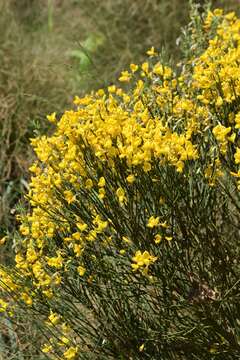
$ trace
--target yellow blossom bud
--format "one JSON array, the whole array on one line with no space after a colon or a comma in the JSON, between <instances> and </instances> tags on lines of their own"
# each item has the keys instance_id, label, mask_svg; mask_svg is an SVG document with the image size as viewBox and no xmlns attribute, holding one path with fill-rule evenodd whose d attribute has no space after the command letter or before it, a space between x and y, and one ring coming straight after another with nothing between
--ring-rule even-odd
<instances>
[{"instance_id":1,"label":"yellow blossom bud","mask_svg":"<svg viewBox=\"0 0 240 360\"><path fill-rule=\"evenodd\" d=\"M80 276L83 276L84 275L86 271L85 267L81 266L78 266L77 270Z\"/></svg>"},{"instance_id":2,"label":"yellow blossom bud","mask_svg":"<svg viewBox=\"0 0 240 360\"><path fill-rule=\"evenodd\" d=\"M120 78L119 76L119 81L124 82L129 82L131 79L131 74L127 71L123 71L121 74Z\"/></svg>"},{"instance_id":3,"label":"yellow blossom bud","mask_svg":"<svg viewBox=\"0 0 240 360\"><path fill-rule=\"evenodd\" d=\"M76 357L78 349L76 347L72 347L72 345L69 349L64 352L64 354L63 354L65 359L70 360L74 360Z\"/></svg>"},{"instance_id":4,"label":"yellow blossom bud","mask_svg":"<svg viewBox=\"0 0 240 360\"><path fill-rule=\"evenodd\" d=\"M146 53L148 56L156 56L157 54L157 53L154 48L155 47L151 47Z\"/></svg>"},{"instance_id":5,"label":"yellow blossom bud","mask_svg":"<svg viewBox=\"0 0 240 360\"><path fill-rule=\"evenodd\" d=\"M133 73L137 71L138 69L138 65L134 64L130 64L130 68Z\"/></svg>"},{"instance_id":6,"label":"yellow blossom bud","mask_svg":"<svg viewBox=\"0 0 240 360\"><path fill-rule=\"evenodd\" d=\"M159 234L156 234L154 238L154 242L157 244L161 242L162 238L163 237Z\"/></svg>"},{"instance_id":7,"label":"yellow blossom bud","mask_svg":"<svg viewBox=\"0 0 240 360\"><path fill-rule=\"evenodd\" d=\"M149 70L149 66L148 62L144 62L141 67L143 71L147 74L148 74Z\"/></svg>"},{"instance_id":8,"label":"yellow blossom bud","mask_svg":"<svg viewBox=\"0 0 240 360\"><path fill-rule=\"evenodd\" d=\"M135 176L132 174L130 174L127 178L127 182L131 184L135 181Z\"/></svg>"},{"instance_id":9,"label":"yellow blossom bud","mask_svg":"<svg viewBox=\"0 0 240 360\"><path fill-rule=\"evenodd\" d=\"M159 217L156 217L156 218L153 216L151 216L148 221L147 226L147 227L151 228L155 227L159 225Z\"/></svg>"},{"instance_id":10,"label":"yellow blossom bud","mask_svg":"<svg viewBox=\"0 0 240 360\"><path fill-rule=\"evenodd\" d=\"M98 185L100 187L104 187L106 183L105 180L104 176L103 178L102 176L99 180Z\"/></svg>"},{"instance_id":11,"label":"yellow blossom bud","mask_svg":"<svg viewBox=\"0 0 240 360\"><path fill-rule=\"evenodd\" d=\"M56 112L51 113L53 114L47 115L47 117L48 121L54 123L56 122Z\"/></svg>"}]
</instances>

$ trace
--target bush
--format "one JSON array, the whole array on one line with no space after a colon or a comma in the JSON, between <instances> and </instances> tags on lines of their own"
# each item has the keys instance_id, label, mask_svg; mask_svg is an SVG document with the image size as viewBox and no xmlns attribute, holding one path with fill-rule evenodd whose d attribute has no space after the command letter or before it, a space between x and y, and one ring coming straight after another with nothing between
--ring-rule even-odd
<instances>
[{"instance_id":1,"label":"bush","mask_svg":"<svg viewBox=\"0 0 240 360\"><path fill-rule=\"evenodd\" d=\"M181 26L188 22L188 0L182 1L179 7L179 0L150 0L146 2L134 2L130 0L108 0L101 2L94 0L85 1L81 0L0 0L1 17L0 22L0 39L1 67L0 74L1 92L0 99L2 104L0 116L0 171L2 175L0 182L0 236L13 232L16 225L14 214L16 205L24 192L29 178L28 167L33 157L28 145L28 139L33 136L36 123L41 133L47 131L45 114L54 111L61 113L70 103L72 94L77 93L81 95L99 87L106 87L115 80L117 74L133 60L143 61L145 49L152 45L165 48L166 54L177 62L179 58L179 51L175 44ZM226 2L222 0L213 3L221 3L226 7L238 7L237 2L233 0ZM10 245L4 253L3 258L10 252Z\"/></svg>"},{"instance_id":2,"label":"bush","mask_svg":"<svg viewBox=\"0 0 240 360\"><path fill-rule=\"evenodd\" d=\"M0 100L2 105L0 116L0 170L1 174L0 185L0 237L14 231L16 227L14 212L22 193L26 190L29 177L28 167L33 160L33 155L29 145L29 137L33 137L36 129L41 133L46 133L48 129L45 119L46 114L53 111L62 113L72 101L72 94L78 93L82 95L91 90L106 86L115 80L117 74L133 59L142 58L145 50L151 44L158 46L165 46L170 54L181 26L187 22L187 1L179 8L176 1L152 0L141 6L137 3L127 0L122 1L112 0L101 2L94 0L87 1L77 0L8 0L0 0L1 17L0 22L0 44L1 64L0 77L1 89ZM1 257L6 259L11 251L9 244ZM167 29L171 23L171 32Z\"/></svg>"},{"instance_id":3,"label":"bush","mask_svg":"<svg viewBox=\"0 0 240 360\"><path fill-rule=\"evenodd\" d=\"M38 158L30 169L33 174L28 195L31 211L19 215L21 236L16 240L16 265L14 269L1 267L2 293L12 301L2 300L1 307L3 312L12 316L21 309L26 312L33 323L47 339L40 349L48 358L82 359L238 359L240 353L239 332L240 328L239 307L239 224L240 154L239 139L240 117L240 88L239 77L240 21L233 12L226 15L220 10L209 11L200 18L196 8L192 13L192 22L182 39L183 59L175 71L152 47L148 52L149 59L140 65L131 64L129 70L123 71L119 79L127 88L112 85L105 91L101 89L74 101L76 108L65 112L59 121L55 113L48 116L49 121L55 124L56 129L51 136L41 136L31 140Z\"/></svg>"}]
</instances>

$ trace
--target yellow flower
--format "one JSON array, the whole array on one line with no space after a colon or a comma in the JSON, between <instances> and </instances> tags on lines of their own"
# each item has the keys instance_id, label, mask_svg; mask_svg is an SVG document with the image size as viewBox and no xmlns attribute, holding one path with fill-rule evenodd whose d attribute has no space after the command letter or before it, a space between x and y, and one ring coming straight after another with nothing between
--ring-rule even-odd
<instances>
[{"instance_id":1,"label":"yellow flower","mask_svg":"<svg viewBox=\"0 0 240 360\"><path fill-rule=\"evenodd\" d=\"M164 70L162 64L160 64L159 62L155 64L153 68L153 73L159 75L163 75Z\"/></svg>"},{"instance_id":2,"label":"yellow flower","mask_svg":"<svg viewBox=\"0 0 240 360\"><path fill-rule=\"evenodd\" d=\"M169 226L168 226L166 221L163 221L165 222L158 224L162 227L165 228L169 228Z\"/></svg>"},{"instance_id":3,"label":"yellow flower","mask_svg":"<svg viewBox=\"0 0 240 360\"><path fill-rule=\"evenodd\" d=\"M73 248L74 252L78 258L79 257L80 257L83 251L83 249L82 245L78 244L74 244Z\"/></svg>"},{"instance_id":4,"label":"yellow flower","mask_svg":"<svg viewBox=\"0 0 240 360\"><path fill-rule=\"evenodd\" d=\"M121 71L121 76L119 77L119 81L124 82L129 82L131 79L131 74L127 71L123 71L122 73Z\"/></svg>"},{"instance_id":5,"label":"yellow flower","mask_svg":"<svg viewBox=\"0 0 240 360\"><path fill-rule=\"evenodd\" d=\"M47 262L49 266L54 267L59 269L60 268L63 266L63 257L62 259L61 255L56 256L58 257L47 257Z\"/></svg>"},{"instance_id":6,"label":"yellow flower","mask_svg":"<svg viewBox=\"0 0 240 360\"><path fill-rule=\"evenodd\" d=\"M115 93L116 91L116 86L114 85L108 87L108 92L111 93Z\"/></svg>"},{"instance_id":7,"label":"yellow flower","mask_svg":"<svg viewBox=\"0 0 240 360\"><path fill-rule=\"evenodd\" d=\"M4 236L4 237L0 239L0 245L6 244L5 243L8 237L6 236Z\"/></svg>"},{"instance_id":8,"label":"yellow flower","mask_svg":"<svg viewBox=\"0 0 240 360\"><path fill-rule=\"evenodd\" d=\"M104 89L99 89L96 93L97 96L102 97L106 94L105 93ZM87 97L87 105L89 103L88 96Z\"/></svg>"},{"instance_id":9,"label":"yellow flower","mask_svg":"<svg viewBox=\"0 0 240 360\"><path fill-rule=\"evenodd\" d=\"M88 227L89 226L85 223L78 223L76 224L78 228L81 232L85 231Z\"/></svg>"},{"instance_id":10,"label":"yellow flower","mask_svg":"<svg viewBox=\"0 0 240 360\"><path fill-rule=\"evenodd\" d=\"M126 199L125 194L125 193L124 189L120 187L120 188L117 189L116 194L121 205Z\"/></svg>"},{"instance_id":11,"label":"yellow flower","mask_svg":"<svg viewBox=\"0 0 240 360\"><path fill-rule=\"evenodd\" d=\"M223 14L223 10L218 8L216 10L215 8L213 12L214 14L214 15L218 17L222 15Z\"/></svg>"},{"instance_id":12,"label":"yellow flower","mask_svg":"<svg viewBox=\"0 0 240 360\"><path fill-rule=\"evenodd\" d=\"M218 125L217 126L213 128L213 133L217 140L221 142L225 141L226 137L231 131L231 127L229 127L227 128L220 124Z\"/></svg>"},{"instance_id":13,"label":"yellow flower","mask_svg":"<svg viewBox=\"0 0 240 360\"><path fill-rule=\"evenodd\" d=\"M90 190L93 186L93 181L91 179L87 179L85 183L85 185L86 189Z\"/></svg>"},{"instance_id":14,"label":"yellow flower","mask_svg":"<svg viewBox=\"0 0 240 360\"><path fill-rule=\"evenodd\" d=\"M216 106L219 106L217 107L222 106L223 102L223 100L221 96L219 96L216 101Z\"/></svg>"},{"instance_id":15,"label":"yellow flower","mask_svg":"<svg viewBox=\"0 0 240 360\"><path fill-rule=\"evenodd\" d=\"M147 172L151 170L151 164L148 162L144 162L143 168L144 172Z\"/></svg>"},{"instance_id":16,"label":"yellow flower","mask_svg":"<svg viewBox=\"0 0 240 360\"><path fill-rule=\"evenodd\" d=\"M102 176L99 180L98 185L100 187L104 187L106 183L105 180L104 176L103 178Z\"/></svg>"},{"instance_id":17,"label":"yellow flower","mask_svg":"<svg viewBox=\"0 0 240 360\"><path fill-rule=\"evenodd\" d=\"M144 273L147 274L148 267L157 260L157 257L150 255L148 251L144 251L143 254L139 249L135 254L135 255L132 259L134 263L132 264L131 264L133 271L135 271L142 267L145 267L146 272Z\"/></svg>"},{"instance_id":18,"label":"yellow flower","mask_svg":"<svg viewBox=\"0 0 240 360\"><path fill-rule=\"evenodd\" d=\"M69 204L70 204L75 201L76 198L74 194L69 190L65 190L64 193L65 198L68 203Z\"/></svg>"},{"instance_id":19,"label":"yellow flower","mask_svg":"<svg viewBox=\"0 0 240 360\"><path fill-rule=\"evenodd\" d=\"M127 178L127 182L131 184L135 181L135 176L132 174L130 174Z\"/></svg>"},{"instance_id":20,"label":"yellow flower","mask_svg":"<svg viewBox=\"0 0 240 360\"><path fill-rule=\"evenodd\" d=\"M225 14L225 18L229 21L233 20L235 17L235 12L232 12L228 13L226 16Z\"/></svg>"},{"instance_id":21,"label":"yellow flower","mask_svg":"<svg viewBox=\"0 0 240 360\"><path fill-rule=\"evenodd\" d=\"M240 162L240 148L237 148L235 153L234 156L236 165L237 164L239 164Z\"/></svg>"},{"instance_id":22,"label":"yellow flower","mask_svg":"<svg viewBox=\"0 0 240 360\"><path fill-rule=\"evenodd\" d=\"M45 343L41 350L43 353L50 353L51 352L53 348L52 345L46 344Z\"/></svg>"},{"instance_id":23,"label":"yellow flower","mask_svg":"<svg viewBox=\"0 0 240 360\"><path fill-rule=\"evenodd\" d=\"M76 240L80 240L81 238L81 233L80 232L76 232L72 234L72 238L69 239L71 239L70 242L72 239ZM77 226L78 228L78 223Z\"/></svg>"},{"instance_id":24,"label":"yellow flower","mask_svg":"<svg viewBox=\"0 0 240 360\"><path fill-rule=\"evenodd\" d=\"M50 299L53 297L53 291L50 289L46 290L44 290L42 291L45 296Z\"/></svg>"},{"instance_id":25,"label":"yellow flower","mask_svg":"<svg viewBox=\"0 0 240 360\"><path fill-rule=\"evenodd\" d=\"M75 96L73 103L76 105L86 105L90 104L92 100L91 96L87 95L85 96L86 97L80 98L77 96Z\"/></svg>"},{"instance_id":26,"label":"yellow flower","mask_svg":"<svg viewBox=\"0 0 240 360\"><path fill-rule=\"evenodd\" d=\"M56 112L51 113L53 114L47 115L47 117L48 121L54 123L56 122Z\"/></svg>"},{"instance_id":27,"label":"yellow flower","mask_svg":"<svg viewBox=\"0 0 240 360\"><path fill-rule=\"evenodd\" d=\"M144 345L145 347L144 343L139 347L139 350L141 353L144 349Z\"/></svg>"},{"instance_id":28,"label":"yellow flower","mask_svg":"<svg viewBox=\"0 0 240 360\"><path fill-rule=\"evenodd\" d=\"M100 188L98 193L98 197L102 200L104 199L105 195L105 189L104 188Z\"/></svg>"},{"instance_id":29,"label":"yellow flower","mask_svg":"<svg viewBox=\"0 0 240 360\"><path fill-rule=\"evenodd\" d=\"M236 123L235 127L236 129L240 129L240 112L236 114L235 119L235 123Z\"/></svg>"},{"instance_id":30,"label":"yellow flower","mask_svg":"<svg viewBox=\"0 0 240 360\"><path fill-rule=\"evenodd\" d=\"M28 305L31 306L33 302L31 297L26 293L23 293L21 296L22 300Z\"/></svg>"},{"instance_id":31,"label":"yellow flower","mask_svg":"<svg viewBox=\"0 0 240 360\"><path fill-rule=\"evenodd\" d=\"M6 302L0 298L0 312L5 312L8 306L7 302Z\"/></svg>"},{"instance_id":32,"label":"yellow flower","mask_svg":"<svg viewBox=\"0 0 240 360\"><path fill-rule=\"evenodd\" d=\"M154 48L155 47L151 47L146 53L147 55L152 56L156 56L157 54L157 53Z\"/></svg>"},{"instance_id":33,"label":"yellow flower","mask_svg":"<svg viewBox=\"0 0 240 360\"><path fill-rule=\"evenodd\" d=\"M68 345L70 341L67 337L63 336L60 337L61 342L59 342L57 343L61 346Z\"/></svg>"},{"instance_id":34,"label":"yellow flower","mask_svg":"<svg viewBox=\"0 0 240 360\"><path fill-rule=\"evenodd\" d=\"M99 215L97 215L93 221L93 223L97 226L96 231L97 233L101 233L102 232L106 229L108 225L108 221L103 221Z\"/></svg>"},{"instance_id":35,"label":"yellow flower","mask_svg":"<svg viewBox=\"0 0 240 360\"><path fill-rule=\"evenodd\" d=\"M144 62L141 67L143 71L147 74L148 74L149 70L149 66L148 62Z\"/></svg>"},{"instance_id":36,"label":"yellow flower","mask_svg":"<svg viewBox=\"0 0 240 360\"><path fill-rule=\"evenodd\" d=\"M234 132L232 135L228 137L228 141L232 142L233 144L236 138L236 134Z\"/></svg>"},{"instance_id":37,"label":"yellow flower","mask_svg":"<svg viewBox=\"0 0 240 360\"><path fill-rule=\"evenodd\" d=\"M239 173L230 172L231 175L235 177L240 178L240 171L237 172Z\"/></svg>"},{"instance_id":38,"label":"yellow flower","mask_svg":"<svg viewBox=\"0 0 240 360\"><path fill-rule=\"evenodd\" d=\"M76 347L72 347L72 346L67 350L65 351L63 355L64 355L64 358L68 360L72 360L75 359L77 354L78 350Z\"/></svg>"},{"instance_id":39,"label":"yellow flower","mask_svg":"<svg viewBox=\"0 0 240 360\"><path fill-rule=\"evenodd\" d=\"M134 64L130 64L130 68L133 73L137 71L138 69L138 65Z\"/></svg>"},{"instance_id":40,"label":"yellow flower","mask_svg":"<svg viewBox=\"0 0 240 360\"><path fill-rule=\"evenodd\" d=\"M52 310L50 310L50 314L48 318L48 320L49 320L51 324L55 325L59 323L58 322L60 321L60 316L56 313L52 312Z\"/></svg>"},{"instance_id":41,"label":"yellow flower","mask_svg":"<svg viewBox=\"0 0 240 360\"><path fill-rule=\"evenodd\" d=\"M148 221L147 226L147 227L151 228L155 227L159 225L159 217L156 217L156 218L153 216L151 216Z\"/></svg>"},{"instance_id":42,"label":"yellow flower","mask_svg":"<svg viewBox=\"0 0 240 360\"><path fill-rule=\"evenodd\" d=\"M80 276L83 276L85 274L86 270L83 266L78 266L77 270Z\"/></svg>"},{"instance_id":43,"label":"yellow flower","mask_svg":"<svg viewBox=\"0 0 240 360\"><path fill-rule=\"evenodd\" d=\"M163 237L159 234L156 234L154 238L154 242L157 244L161 242L162 238Z\"/></svg>"}]
</instances>

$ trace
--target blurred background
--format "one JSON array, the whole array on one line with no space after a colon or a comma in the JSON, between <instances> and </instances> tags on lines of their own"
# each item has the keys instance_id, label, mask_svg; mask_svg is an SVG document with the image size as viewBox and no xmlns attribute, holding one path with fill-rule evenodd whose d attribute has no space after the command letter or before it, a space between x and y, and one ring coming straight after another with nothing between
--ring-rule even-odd
<instances>
[{"instance_id":1,"label":"blurred background","mask_svg":"<svg viewBox=\"0 0 240 360\"><path fill-rule=\"evenodd\" d=\"M175 41L181 34L181 28L189 22L189 0L183 0L27 0L0 0L0 194L0 238L15 230L15 208L22 194L27 190L28 168L33 158L33 154L29 145L29 138L49 131L49 125L46 119L47 114L56 111L58 116L71 105L73 97L110 84L115 82L120 72L132 62L141 62L145 57L146 50L153 46L158 50L162 49L168 57L177 63L180 54ZM239 10L239 0L213 1L213 7L222 7L228 10ZM6 252L1 251L2 256L6 257ZM206 2L198 0L202 5Z\"/></svg>"}]
</instances>

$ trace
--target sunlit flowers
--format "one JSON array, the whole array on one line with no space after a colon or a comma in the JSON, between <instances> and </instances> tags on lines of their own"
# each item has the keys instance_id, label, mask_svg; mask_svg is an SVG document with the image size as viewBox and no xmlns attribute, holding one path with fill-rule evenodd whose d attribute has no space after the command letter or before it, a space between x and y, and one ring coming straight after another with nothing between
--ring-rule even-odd
<instances>
[{"instance_id":1,"label":"sunlit flowers","mask_svg":"<svg viewBox=\"0 0 240 360\"><path fill-rule=\"evenodd\" d=\"M235 162L236 164L240 164L240 148L237 148L235 154L234 153Z\"/></svg>"},{"instance_id":2,"label":"sunlit flowers","mask_svg":"<svg viewBox=\"0 0 240 360\"><path fill-rule=\"evenodd\" d=\"M157 227L159 224L159 217L157 217L151 216L148 221L147 226L147 227L152 228Z\"/></svg>"},{"instance_id":3,"label":"sunlit flowers","mask_svg":"<svg viewBox=\"0 0 240 360\"><path fill-rule=\"evenodd\" d=\"M72 347L70 347L65 351L63 355L64 355L64 359L71 360L75 359L77 354L78 349L74 347L70 346Z\"/></svg>"},{"instance_id":4,"label":"sunlit flowers","mask_svg":"<svg viewBox=\"0 0 240 360\"><path fill-rule=\"evenodd\" d=\"M124 82L129 82L131 78L131 74L127 71L123 71L121 74L120 78L119 76L119 81Z\"/></svg>"},{"instance_id":5,"label":"sunlit flowers","mask_svg":"<svg viewBox=\"0 0 240 360\"><path fill-rule=\"evenodd\" d=\"M147 251L141 252L139 249L135 254L135 255L132 259L133 263L131 264L133 271L136 271L140 269L144 270L144 273L147 273L149 266L155 262L158 258L156 256L150 255L151 254Z\"/></svg>"},{"instance_id":6,"label":"sunlit flowers","mask_svg":"<svg viewBox=\"0 0 240 360\"><path fill-rule=\"evenodd\" d=\"M140 351L152 358L147 351L156 345L145 339L155 338L158 345L161 323L169 332L168 341L177 334L194 336L195 332L187 331L170 312L184 302L188 306L188 294L192 284L188 282L189 266L201 276L203 267L206 278L216 252L214 243L222 241L227 231L218 231L219 226L231 226L227 220L237 208L237 201L228 208L226 184L231 183L231 198L240 188L240 160L239 135L240 123L239 100L240 94L239 69L240 22L231 14L225 18L219 10L206 15L204 33L208 37L212 24L216 23L215 36L211 36L193 55L176 70L164 63L153 47L147 52L149 59L141 64L130 64L129 71L122 71L120 78L121 86L112 85L75 100L73 109L65 111L58 121L55 113L47 117L56 126L52 134L41 136L31 140L37 159L31 167L32 176L29 186L29 211L19 217L21 241L17 238L16 246L15 269L17 276L0 271L4 289L18 297L19 302L33 311L39 308L50 343L41 347L43 352L64 359L84 358L87 352L91 358L92 345L97 349L96 356L119 358L137 358ZM133 329L139 323L145 336L138 338L125 339L129 326L123 327L123 343L134 344L133 353L118 353L119 341L112 339L108 332L130 318L124 311L134 305L137 296L137 312L133 307ZM0 312L9 312L9 307L4 298L0 303ZM228 265L224 264L210 283L215 281ZM99 342L99 331L94 329L95 324L103 333ZM195 339L197 346L200 332L199 326ZM204 258L204 265L199 269L200 258ZM199 324L196 316L195 312L192 322ZM232 240L235 229L231 229L230 235ZM221 258L227 262L225 252ZM173 291L178 299L173 301ZM168 313L171 317L164 322ZM108 329L109 319L113 322ZM231 245L225 249L231 252Z\"/></svg>"}]
</instances>

